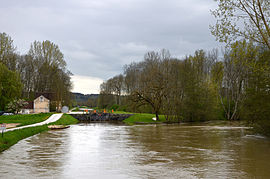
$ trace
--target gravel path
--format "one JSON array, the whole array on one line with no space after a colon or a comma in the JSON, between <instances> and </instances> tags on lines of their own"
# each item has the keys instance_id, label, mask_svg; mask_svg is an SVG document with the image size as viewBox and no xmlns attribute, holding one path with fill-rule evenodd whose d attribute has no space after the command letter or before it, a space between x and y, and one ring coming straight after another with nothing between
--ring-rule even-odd
<instances>
[{"instance_id":1,"label":"gravel path","mask_svg":"<svg viewBox=\"0 0 270 179\"><path fill-rule=\"evenodd\" d=\"M4 132L7 132L12 131L25 128L32 127L40 126L54 122L58 120L62 117L63 113L59 114L55 114L51 115L48 119L42 122L29 125L19 127L8 129Z\"/></svg>"}]
</instances>

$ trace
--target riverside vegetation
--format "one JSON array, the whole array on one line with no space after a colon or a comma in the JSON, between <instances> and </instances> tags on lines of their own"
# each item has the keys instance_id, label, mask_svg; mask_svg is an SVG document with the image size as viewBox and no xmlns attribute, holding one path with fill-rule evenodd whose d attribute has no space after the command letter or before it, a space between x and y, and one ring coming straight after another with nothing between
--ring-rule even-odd
<instances>
[{"instance_id":1,"label":"riverside vegetation","mask_svg":"<svg viewBox=\"0 0 270 179\"><path fill-rule=\"evenodd\" d=\"M161 120L158 115L163 115L167 121L178 119L191 122L221 119L229 121L235 121L244 120L254 127L257 132L270 136L270 44L270 6L269 1L235 0L215 0L219 3L217 9L211 12L217 20L216 24L210 28L213 35L221 42L227 45L220 54L217 49L207 52L203 50L198 50L193 54L180 59L171 56L169 50L163 50L159 52L149 52L145 54L143 61L125 65L123 73L115 76L105 81L100 87L100 94L98 104L100 108L116 109L125 111L151 113L155 114L157 121Z\"/></svg>"},{"instance_id":2,"label":"riverside vegetation","mask_svg":"<svg viewBox=\"0 0 270 179\"><path fill-rule=\"evenodd\" d=\"M202 50L196 51L193 56L189 56L182 60L176 59L171 57L168 51L164 50L160 52L150 52L145 55L144 61L138 63L134 63L125 66L124 74L118 75L108 80L101 85L101 91L99 99L99 107L132 112L153 113L159 122L159 115L163 115L167 121L173 121L179 119L186 122L191 122L221 119L231 121L246 120L260 132L269 136L270 129L268 124L270 111L269 76L270 69L267 62L270 57L269 50L254 45L245 41L239 41L227 48L223 55L223 59L219 61L217 51L213 51L208 53Z\"/></svg>"}]
</instances>

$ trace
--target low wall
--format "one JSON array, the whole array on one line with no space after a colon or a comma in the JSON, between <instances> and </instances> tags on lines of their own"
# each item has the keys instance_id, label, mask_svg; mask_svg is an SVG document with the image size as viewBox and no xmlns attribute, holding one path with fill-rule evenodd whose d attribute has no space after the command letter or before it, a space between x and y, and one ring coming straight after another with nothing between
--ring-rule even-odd
<instances>
[{"instance_id":1,"label":"low wall","mask_svg":"<svg viewBox=\"0 0 270 179\"><path fill-rule=\"evenodd\" d=\"M69 114L72 116L82 122L84 121L87 122L97 122L114 121L122 121L133 115L134 114L121 114L105 113L99 113L101 114L95 113L91 113L93 114Z\"/></svg>"}]
</instances>

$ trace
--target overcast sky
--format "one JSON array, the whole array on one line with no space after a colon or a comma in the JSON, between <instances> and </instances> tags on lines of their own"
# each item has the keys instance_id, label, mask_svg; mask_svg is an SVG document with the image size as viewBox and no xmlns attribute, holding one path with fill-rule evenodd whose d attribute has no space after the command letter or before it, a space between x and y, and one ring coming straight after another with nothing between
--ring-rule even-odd
<instances>
[{"instance_id":1,"label":"overcast sky","mask_svg":"<svg viewBox=\"0 0 270 179\"><path fill-rule=\"evenodd\" d=\"M64 54L69 68L74 75L72 78L74 85L73 91L87 94L99 92L99 86L102 81L123 72L123 65L128 64L133 61L141 61L146 52L154 50L168 49L174 57L182 57L193 53L198 49L210 50L220 45L211 34L208 26L215 23L215 19L210 15L210 10L216 7L214 0L0 0L0 32L5 32L11 36L18 51L22 54L27 53L33 40L49 40L59 45L60 49Z\"/></svg>"}]
</instances>

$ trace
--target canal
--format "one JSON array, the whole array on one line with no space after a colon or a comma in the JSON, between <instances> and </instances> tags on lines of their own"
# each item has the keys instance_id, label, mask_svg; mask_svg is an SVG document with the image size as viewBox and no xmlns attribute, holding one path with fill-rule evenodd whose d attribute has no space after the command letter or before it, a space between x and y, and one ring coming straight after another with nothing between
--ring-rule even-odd
<instances>
[{"instance_id":1,"label":"canal","mask_svg":"<svg viewBox=\"0 0 270 179\"><path fill-rule=\"evenodd\" d=\"M128 126L105 123L94 123L85 124L81 123L64 130L44 132L21 141L4 152L0 153L0 178L102 178L108 179L151 178L149 179L164 178L270 178L270 140L262 137L250 135L248 130L243 128L221 127L198 125L142 125Z\"/></svg>"}]
</instances>

